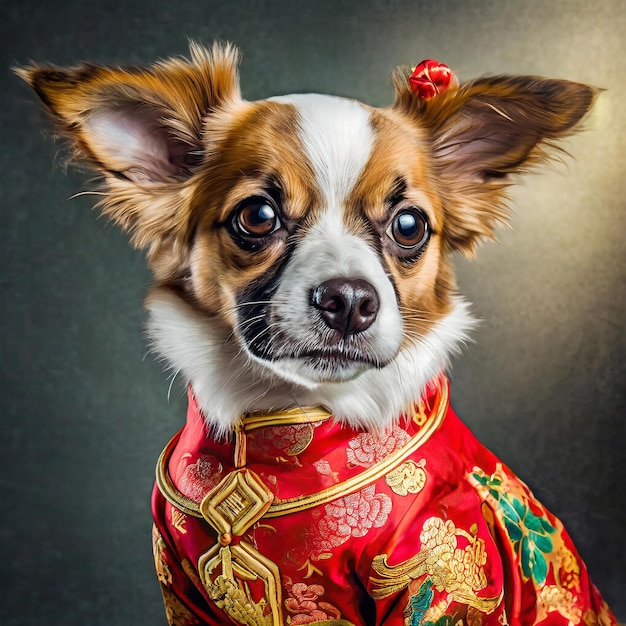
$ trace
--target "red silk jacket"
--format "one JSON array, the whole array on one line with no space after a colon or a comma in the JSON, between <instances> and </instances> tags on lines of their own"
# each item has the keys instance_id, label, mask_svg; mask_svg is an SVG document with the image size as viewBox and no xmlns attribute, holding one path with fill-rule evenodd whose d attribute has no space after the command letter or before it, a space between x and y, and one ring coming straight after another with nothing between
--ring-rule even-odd
<instances>
[{"instance_id":1,"label":"red silk jacket","mask_svg":"<svg viewBox=\"0 0 626 626\"><path fill-rule=\"evenodd\" d=\"M324 410L289 411L278 414L246 417L230 441L217 442L210 438L203 418L190 391L187 424L167 446L159 462L153 500L155 562L170 626L241 624L259 626L335 625L444 626L518 625L609 626L617 622L588 577L587 571L561 523L534 499L527 486L474 438L449 407L447 379L440 378L429 386L424 398L386 435L378 437L336 424Z\"/></svg>"}]
</instances>

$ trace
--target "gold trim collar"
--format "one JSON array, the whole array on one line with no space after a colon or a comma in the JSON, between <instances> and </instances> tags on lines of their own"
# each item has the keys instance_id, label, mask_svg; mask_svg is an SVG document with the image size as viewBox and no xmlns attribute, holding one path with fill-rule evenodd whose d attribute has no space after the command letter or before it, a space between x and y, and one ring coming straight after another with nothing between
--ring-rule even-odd
<instances>
[{"instance_id":1,"label":"gold trim collar","mask_svg":"<svg viewBox=\"0 0 626 626\"><path fill-rule=\"evenodd\" d=\"M335 485L315 493L288 499L275 498L262 518L273 518L304 510L330 502L339 497L344 497L362 489L390 472L427 441L440 426L447 410L449 399L449 388L447 379L442 377L440 385L438 402L421 428L404 446L378 463L366 469L361 473ZM245 449L245 433L262 427L320 422L330 418L332 414L322 407L307 408L289 410L267 415L251 415L244 417L236 433L236 448ZM156 482L160 492L168 502L183 513L203 519L202 506L184 495L174 485L168 470L169 460L179 440L183 428L167 444L159 457L156 468ZM245 463L245 457L240 465L236 460L235 465L241 468ZM423 417L416 412L413 418Z\"/></svg>"}]
</instances>

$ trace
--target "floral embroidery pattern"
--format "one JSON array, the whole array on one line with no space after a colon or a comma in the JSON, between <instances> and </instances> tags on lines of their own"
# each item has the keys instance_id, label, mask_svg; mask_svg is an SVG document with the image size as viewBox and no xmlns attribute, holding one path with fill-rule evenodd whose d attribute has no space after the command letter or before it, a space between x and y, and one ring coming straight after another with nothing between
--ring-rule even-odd
<instances>
[{"instance_id":1,"label":"floral embroidery pattern","mask_svg":"<svg viewBox=\"0 0 626 626\"><path fill-rule=\"evenodd\" d=\"M331 604L318 600L325 592L325 588L320 584L307 585L303 583L294 583L288 590L289 597L285 601L285 606L290 616L290 626L298 626L331 619L335 620L340 618L341 614L339 610Z\"/></svg>"},{"instance_id":2,"label":"floral embroidery pattern","mask_svg":"<svg viewBox=\"0 0 626 626\"><path fill-rule=\"evenodd\" d=\"M581 569L578 561L571 551L567 547L563 546L559 552L559 558L561 565L559 572L559 579L562 586L568 589L577 588L579 587Z\"/></svg>"},{"instance_id":3,"label":"floral embroidery pattern","mask_svg":"<svg viewBox=\"0 0 626 626\"><path fill-rule=\"evenodd\" d=\"M554 547L551 535L557 531L543 514L537 515L531 511L527 496L520 490L521 499L508 492L501 466L499 463L493 475L487 475L479 468L475 468L471 476L480 485L484 487L495 502L497 510L502 514L504 524L510 540L520 562L524 580L532 579L539 586L545 583L548 572L548 565L545 557L552 552Z\"/></svg>"},{"instance_id":4,"label":"floral embroidery pattern","mask_svg":"<svg viewBox=\"0 0 626 626\"><path fill-rule=\"evenodd\" d=\"M392 508L391 499L385 494L375 492L375 485L369 485L360 491L338 499L324 506L325 513L318 522L312 537L313 548L315 552L323 552L339 546L343 544L353 537L364 537L371 528L380 528L386 523Z\"/></svg>"},{"instance_id":5,"label":"floral embroidery pattern","mask_svg":"<svg viewBox=\"0 0 626 626\"><path fill-rule=\"evenodd\" d=\"M439 590L445 589L449 594L460 591L467 593L483 589L487 583L483 567L487 560L483 540L475 537L477 529L472 527L470 534L456 528L452 521L434 517L425 520L420 536L422 548L427 554L426 565L430 575ZM469 542L463 550L458 545L458 536L464 537Z\"/></svg>"},{"instance_id":6,"label":"floral embroidery pattern","mask_svg":"<svg viewBox=\"0 0 626 626\"><path fill-rule=\"evenodd\" d=\"M185 496L198 503L219 483L222 477L222 465L214 456L203 454L198 457L195 463L186 465L183 470L178 481L178 488ZM185 456L181 460L181 464L187 460Z\"/></svg>"},{"instance_id":7,"label":"floral embroidery pattern","mask_svg":"<svg viewBox=\"0 0 626 626\"><path fill-rule=\"evenodd\" d=\"M586 626L609 626L610 624L614 624L613 617L608 606L604 600L598 595L597 599L600 606L600 610L597 614L591 609L587 609L583 618L583 620Z\"/></svg>"},{"instance_id":8,"label":"floral embroidery pattern","mask_svg":"<svg viewBox=\"0 0 626 626\"><path fill-rule=\"evenodd\" d=\"M163 585L168 585L172 583L172 575L166 560L164 554L167 549L165 543L156 526L153 523L152 532L152 540L154 561L158 580Z\"/></svg>"},{"instance_id":9,"label":"floral embroidery pattern","mask_svg":"<svg viewBox=\"0 0 626 626\"><path fill-rule=\"evenodd\" d=\"M212 585L207 589L210 598L214 601L216 606L221 609L236 623L248 626L272 626L272 615L266 614L264 602L255 603L250 597L248 590L244 590L233 580L220 574L214 581Z\"/></svg>"},{"instance_id":10,"label":"floral embroidery pattern","mask_svg":"<svg viewBox=\"0 0 626 626\"><path fill-rule=\"evenodd\" d=\"M410 435L404 430L397 426L387 435L382 437L374 435L370 433L362 433L350 441L346 450L347 461L349 466L368 468L381 461L400 448L410 440Z\"/></svg>"},{"instance_id":11,"label":"floral embroidery pattern","mask_svg":"<svg viewBox=\"0 0 626 626\"><path fill-rule=\"evenodd\" d=\"M339 482L339 473L332 470L329 462L325 459L321 459L321 460L314 462L313 465L318 473L322 476L327 476L332 478L335 484Z\"/></svg>"},{"instance_id":12,"label":"floral embroidery pattern","mask_svg":"<svg viewBox=\"0 0 626 626\"><path fill-rule=\"evenodd\" d=\"M156 572L161 588L165 608L166 616L169 626L199 626L199 622L196 618L174 592L171 587L173 580L172 574L166 558L167 551L167 547L155 524L153 525L152 534L153 550Z\"/></svg>"},{"instance_id":13,"label":"floral embroidery pattern","mask_svg":"<svg viewBox=\"0 0 626 626\"><path fill-rule=\"evenodd\" d=\"M275 458L283 456L294 457L303 452L309 446L313 439L314 429L315 426L310 424L296 424L291 425L271 427L263 429L255 434L255 438L258 443L260 449L269 456Z\"/></svg>"},{"instance_id":14,"label":"floral embroidery pattern","mask_svg":"<svg viewBox=\"0 0 626 626\"><path fill-rule=\"evenodd\" d=\"M554 586L545 586L538 595L540 611L538 617L538 621L542 620L546 614L557 611L562 616L568 620L568 626L575 626L580 623L582 614L581 609L576 607L576 598L570 591ZM542 611L544 614L543 618L541 615Z\"/></svg>"},{"instance_id":15,"label":"floral embroidery pattern","mask_svg":"<svg viewBox=\"0 0 626 626\"><path fill-rule=\"evenodd\" d=\"M397 494L402 496L406 496L410 493L414 494L418 493L424 488L427 477L424 469L426 461L422 458L418 464L411 460L407 461L388 474L385 479L389 487Z\"/></svg>"},{"instance_id":16,"label":"floral embroidery pattern","mask_svg":"<svg viewBox=\"0 0 626 626\"><path fill-rule=\"evenodd\" d=\"M372 594L375 599L386 597L409 586L412 582L421 579L430 580L434 589L448 594L449 601L457 600L480 611L487 612L494 609L500 601L500 597L490 598L478 597L477 592L487 587L487 578L483 569L487 559L483 540L475 535L478 529L474 526L468 532L457 528L451 520L444 520L438 517L430 517L424 522L420 536L421 548L416 556L395 566L388 565L386 554L374 557L372 568L381 578L369 576L373 585ZM459 547L460 540L466 543L465 547Z\"/></svg>"}]
</instances>

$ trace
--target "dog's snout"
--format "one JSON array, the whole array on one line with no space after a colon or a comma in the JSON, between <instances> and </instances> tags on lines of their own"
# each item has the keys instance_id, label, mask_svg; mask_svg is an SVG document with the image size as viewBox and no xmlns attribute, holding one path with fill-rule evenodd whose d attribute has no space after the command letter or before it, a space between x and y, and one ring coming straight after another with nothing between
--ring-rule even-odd
<instances>
[{"instance_id":1,"label":"dog's snout","mask_svg":"<svg viewBox=\"0 0 626 626\"><path fill-rule=\"evenodd\" d=\"M367 281L360 279L353 280L349 279L335 278L322 283L313 291L311 299L313 306L319 310L322 318L329 327L340 332L344 337L360 333L369 328L376 319L379 308L379 297L373 286Z\"/></svg>"}]
</instances>

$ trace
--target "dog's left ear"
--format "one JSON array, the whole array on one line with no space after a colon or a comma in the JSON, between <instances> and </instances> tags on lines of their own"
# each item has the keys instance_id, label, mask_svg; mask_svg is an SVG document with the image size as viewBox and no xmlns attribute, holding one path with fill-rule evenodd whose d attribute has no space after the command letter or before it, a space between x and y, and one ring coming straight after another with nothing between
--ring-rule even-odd
<instances>
[{"instance_id":1,"label":"dog's left ear","mask_svg":"<svg viewBox=\"0 0 626 626\"><path fill-rule=\"evenodd\" d=\"M405 73L398 72L394 77L396 91L395 108L410 116L429 132L432 142L432 153L439 187L442 191L447 223L445 231L450 247L471 255L481 238L493 238L496 222L507 222L506 189L513 181L511 175L526 171L549 156L545 148L554 147L558 140L574 132L577 124L591 108L597 91L589 86L564 80L552 80L528 76L505 76L481 78L452 88L429 99L424 99L411 90Z\"/></svg>"},{"instance_id":2,"label":"dog's left ear","mask_svg":"<svg viewBox=\"0 0 626 626\"><path fill-rule=\"evenodd\" d=\"M73 68L33 65L16 69L16 73L33 87L54 119L57 129L70 143L74 160L86 162L102 174L105 181L102 204L105 213L123 228L132 232L135 245L153 250L164 242L185 239L191 223L184 212L188 209L186 183L193 175L202 161L206 144L204 125L207 119L241 101L238 71L239 52L229 44L216 44L209 50L191 42L190 59L171 58L146 68L124 68L84 64Z\"/></svg>"}]
</instances>

